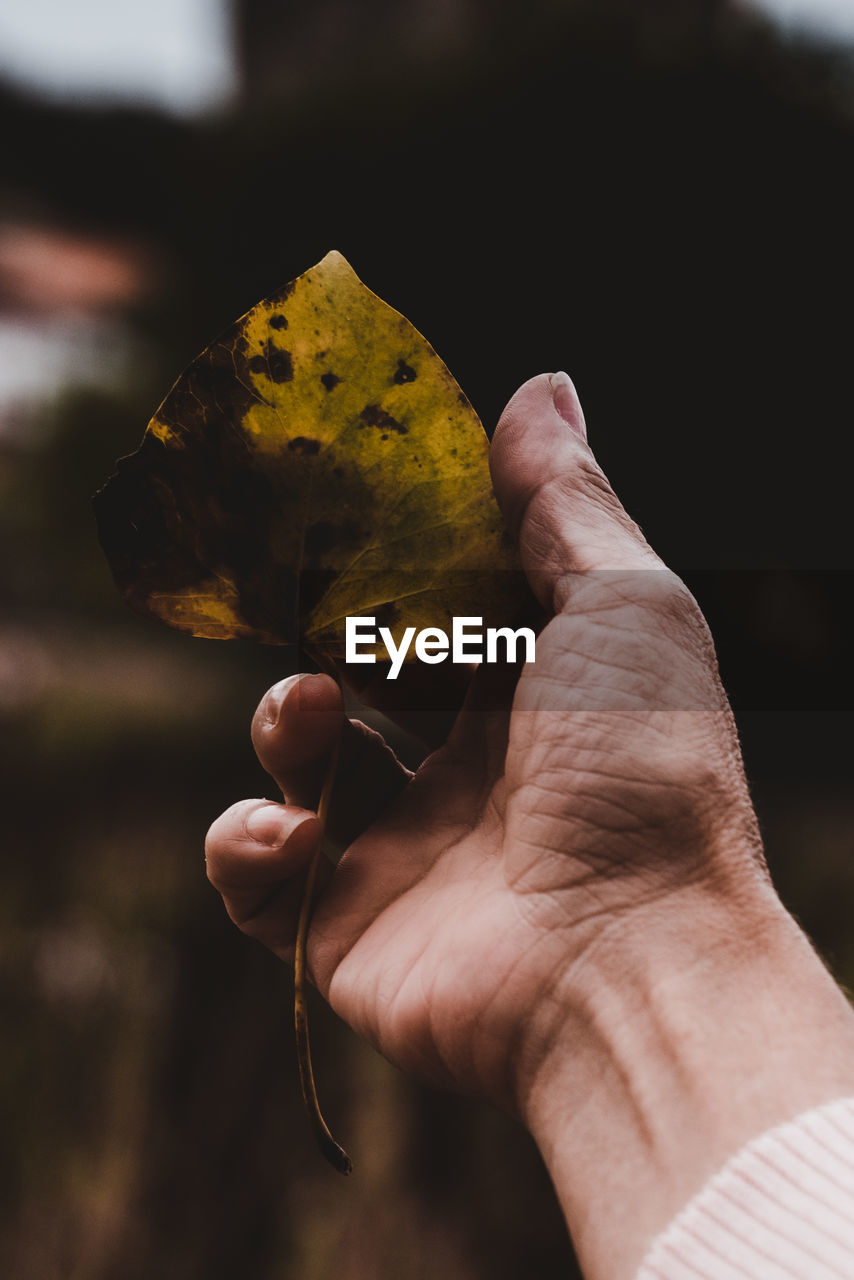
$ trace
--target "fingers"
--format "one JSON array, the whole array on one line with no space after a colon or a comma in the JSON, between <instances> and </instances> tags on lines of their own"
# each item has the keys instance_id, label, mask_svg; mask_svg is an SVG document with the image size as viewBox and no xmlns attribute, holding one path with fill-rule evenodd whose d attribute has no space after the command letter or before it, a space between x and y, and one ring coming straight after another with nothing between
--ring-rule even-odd
<instances>
[{"instance_id":1,"label":"fingers","mask_svg":"<svg viewBox=\"0 0 854 1280\"><path fill-rule=\"evenodd\" d=\"M259 706L252 721L252 738L260 763L277 782L289 804L311 809L316 807L337 737L341 735L335 785L328 820L328 836L343 847L352 842L405 785L411 776L378 733L358 721L346 719L339 687L326 675L292 676L272 687Z\"/></svg>"},{"instance_id":2,"label":"fingers","mask_svg":"<svg viewBox=\"0 0 854 1280\"><path fill-rule=\"evenodd\" d=\"M290 955L295 934L304 874L320 840L320 825L315 815L303 809L262 800L246 800L235 804L216 820L208 832L205 847L208 878L222 896L230 918L246 933L258 939L287 959Z\"/></svg>"},{"instance_id":3,"label":"fingers","mask_svg":"<svg viewBox=\"0 0 854 1280\"><path fill-rule=\"evenodd\" d=\"M596 570L662 569L662 565L620 503L587 444L583 413L573 386L566 373L536 376L520 388L502 414L491 445L490 461L495 492L511 531L518 537L523 564L532 587L542 604L557 613L566 605L572 573Z\"/></svg>"},{"instance_id":4,"label":"fingers","mask_svg":"<svg viewBox=\"0 0 854 1280\"><path fill-rule=\"evenodd\" d=\"M345 719L341 691L330 677L319 675L293 675L275 684L260 702L252 721L251 736L260 763L278 784L289 803L311 808L316 806L330 756Z\"/></svg>"},{"instance_id":5,"label":"fingers","mask_svg":"<svg viewBox=\"0 0 854 1280\"><path fill-rule=\"evenodd\" d=\"M261 941L285 960L291 960L306 871L321 838L321 826L314 812L337 737L342 736L327 835L345 846L366 828L381 809L405 786L410 776L379 735L361 723L346 720L339 688L329 676L291 676L269 689L253 718L252 737L261 763L279 785L288 802L280 805L266 800L245 800L230 807L209 829L205 847L209 881L220 891L230 918L247 934ZM321 892L333 872L325 857L319 864L317 888Z\"/></svg>"}]
</instances>

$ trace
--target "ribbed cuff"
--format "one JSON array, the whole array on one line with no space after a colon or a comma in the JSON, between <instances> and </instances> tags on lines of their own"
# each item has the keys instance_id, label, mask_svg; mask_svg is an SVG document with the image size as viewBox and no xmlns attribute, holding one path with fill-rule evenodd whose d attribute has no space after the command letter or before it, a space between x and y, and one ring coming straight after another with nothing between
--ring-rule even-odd
<instances>
[{"instance_id":1,"label":"ribbed cuff","mask_svg":"<svg viewBox=\"0 0 854 1280\"><path fill-rule=\"evenodd\" d=\"M653 1243L636 1280L854 1280L854 1099L846 1098L818 1107L750 1142L722 1168Z\"/></svg>"}]
</instances>

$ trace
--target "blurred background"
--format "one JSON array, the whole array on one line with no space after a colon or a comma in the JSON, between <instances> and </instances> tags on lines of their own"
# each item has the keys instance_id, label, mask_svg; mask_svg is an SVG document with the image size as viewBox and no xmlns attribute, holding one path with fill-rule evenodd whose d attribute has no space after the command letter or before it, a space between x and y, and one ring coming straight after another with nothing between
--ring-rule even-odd
<instances>
[{"instance_id":1,"label":"blurred background","mask_svg":"<svg viewBox=\"0 0 854 1280\"><path fill-rule=\"evenodd\" d=\"M410 1083L361 1044L318 1001L313 1022L320 1093L333 1128L355 1157L357 1173L345 1183L320 1160L301 1111L290 1032L290 974L229 924L203 874L202 840L210 820L235 798L272 793L251 752L247 725L258 698L291 660L278 649L192 640L130 615L119 602L95 536L89 497L138 441L151 414L185 364L240 313L337 247L373 289L412 319L447 361L490 429L515 386L538 371L568 368L585 402L592 444L623 500L661 554L684 575L710 617L743 739L747 767L778 887L841 981L854 984L850 476L854 190L854 7L849 0L562 0L316 0L311 6L265 0L30 0L0 5L0 532L0 785L3 791L0 993L3 1001L0 1272L17 1280L217 1280L221 1277L478 1280L574 1274L571 1248L535 1149L509 1119Z\"/></svg>"}]
</instances>

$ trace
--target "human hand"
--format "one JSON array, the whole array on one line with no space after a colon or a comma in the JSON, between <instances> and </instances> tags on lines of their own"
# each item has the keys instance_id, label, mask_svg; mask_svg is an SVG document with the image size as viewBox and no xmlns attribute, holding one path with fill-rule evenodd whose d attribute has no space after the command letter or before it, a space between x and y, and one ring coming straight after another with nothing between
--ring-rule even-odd
<instances>
[{"instance_id":1,"label":"human hand","mask_svg":"<svg viewBox=\"0 0 854 1280\"><path fill-rule=\"evenodd\" d=\"M718 874L724 857L749 858L757 845L755 823L738 763L738 748L704 621L687 590L659 561L621 508L585 442L582 412L568 380L555 383L566 420L556 409L548 377L523 386L505 413L491 449L496 494L515 533L533 589L553 617L537 639L537 662L524 670L516 688L473 692L447 739L409 780L375 735L348 725L332 834L349 847L316 904L308 960L315 981L339 1014L396 1063L439 1084L474 1090L513 1106L538 1009L549 1007L553 988L613 922ZM246 802L231 809L212 829L208 844L209 870L235 921L285 958L292 950L300 869L311 852L318 830L295 805L316 804L318 777L344 716L339 691L329 677L287 680L270 692L253 721L253 739L261 762L278 782L291 806ZM263 853L244 832L247 820L287 838ZM502 682L484 669L481 684Z\"/></svg>"},{"instance_id":2,"label":"human hand","mask_svg":"<svg viewBox=\"0 0 854 1280\"><path fill-rule=\"evenodd\" d=\"M542 1146L592 1276L602 1264L597 1234L609 1178L592 1176L608 1122L619 1136L621 1177L650 1157L650 1119L637 1099L654 1058L648 1030L629 1029L660 987L672 986L679 1025L689 1002L676 979L712 961L735 982L744 962L744 938L774 937L774 964L788 958L795 932L769 886L732 720L707 627L693 598L653 552L624 511L587 446L581 407L565 374L525 383L503 414L490 451L495 493L518 544L529 582L550 619L537 639L537 656L515 683L481 667L449 735L410 777L375 732L344 721L342 755L329 832L346 850L317 899L307 951L311 976L337 1013L397 1065L432 1083L482 1095L523 1116ZM291 956L302 877L319 835L312 813L326 761L344 720L340 691L328 676L307 676L277 684L256 712L252 737L260 760L288 798L284 806L253 799L232 807L212 826L207 843L208 871L235 923L286 959ZM627 1238L618 1266L682 1192L667 1184ZM752 1121L738 1121L680 1177L687 1187ZM559 1138L572 1146L572 1170L553 1146Z\"/></svg>"}]
</instances>

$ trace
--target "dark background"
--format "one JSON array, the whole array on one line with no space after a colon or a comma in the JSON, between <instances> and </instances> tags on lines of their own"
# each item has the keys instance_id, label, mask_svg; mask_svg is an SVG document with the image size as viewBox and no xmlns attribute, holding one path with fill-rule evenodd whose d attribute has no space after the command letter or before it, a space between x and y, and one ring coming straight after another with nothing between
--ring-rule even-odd
<instances>
[{"instance_id":1,"label":"dark background","mask_svg":"<svg viewBox=\"0 0 854 1280\"><path fill-rule=\"evenodd\" d=\"M0 684L3 886L0 902L0 990L4 1004L0 1107L11 1146L1 1162L0 1270L18 1280L314 1278L472 1280L572 1274L570 1246L539 1158L523 1131L489 1109L420 1089L380 1060L317 1002L313 1016L319 1086L328 1118L357 1163L347 1183L321 1163L301 1112L291 1043L288 971L230 926L202 872L203 832L222 807L247 794L272 794L250 750L247 724L258 697L287 667L278 650L191 640L125 613L96 542L89 502L187 361L260 298L338 247L368 285L417 324L453 370L490 430L511 392L534 372L568 368L585 402L592 448L656 549L687 578L712 622L776 882L841 981L854 982L854 799L851 792L850 585L851 300L854 295L854 76L849 54L787 40L742 8L714 2L444 3L438 22L425 4L298 5L246 0L235 9L242 88L227 111L185 120L150 111L50 103L0 85L4 145L0 308L31 323L67 306L38 275L47 251L90 261L88 313L129 352L121 377L76 387L9 415L0 439ZM23 242L35 246L36 267L20 265Z\"/></svg>"}]
</instances>

